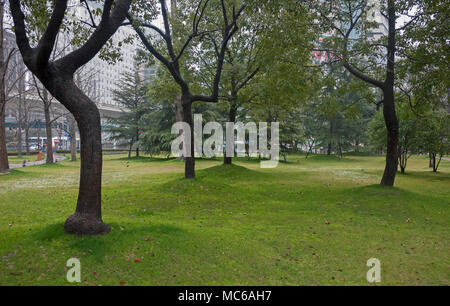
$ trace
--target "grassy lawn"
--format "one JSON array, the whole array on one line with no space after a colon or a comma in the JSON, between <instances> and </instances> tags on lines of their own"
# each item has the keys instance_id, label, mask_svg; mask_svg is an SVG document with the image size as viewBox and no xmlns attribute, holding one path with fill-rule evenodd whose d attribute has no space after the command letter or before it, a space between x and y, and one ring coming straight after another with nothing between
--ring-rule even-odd
<instances>
[{"instance_id":1,"label":"grassy lawn","mask_svg":"<svg viewBox=\"0 0 450 306\"><path fill-rule=\"evenodd\" d=\"M8 159L9 163L12 164L22 164L25 159L28 162L33 162L37 160L37 155L24 155L20 158L16 156L9 156Z\"/></svg>"},{"instance_id":2,"label":"grassy lawn","mask_svg":"<svg viewBox=\"0 0 450 306\"><path fill-rule=\"evenodd\" d=\"M82 285L366 285L367 259L374 257L381 261L382 285L450 285L450 231L448 225L450 218L450 161L442 161L439 174L430 172L427 157L413 157L409 162L406 175L398 175L396 189L378 186L384 164L383 157L348 156L342 160L332 157L315 156L307 159L292 156L276 169L260 169L257 161L240 160L232 166L223 166L220 161L197 161L198 179L189 181L183 179L184 166L181 162L144 158L127 161L124 155L105 156L103 186L103 219L114 228L108 236L75 238L64 233L63 222L75 209L80 162L70 162L17 169L6 175L0 175L0 285L66 285L66 261L73 257L81 259Z\"/></svg>"}]
</instances>

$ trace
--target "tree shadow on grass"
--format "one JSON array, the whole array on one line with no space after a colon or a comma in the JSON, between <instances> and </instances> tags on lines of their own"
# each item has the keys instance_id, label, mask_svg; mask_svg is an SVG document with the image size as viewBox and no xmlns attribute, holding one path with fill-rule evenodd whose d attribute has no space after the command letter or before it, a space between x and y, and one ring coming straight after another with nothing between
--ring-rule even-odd
<instances>
[{"instance_id":1,"label":"tree shadow on grass","mask_svg":"<svg viewBox=\"0 0 450 306\"><path fill-rule=\"evenodd\" d=\"M31 173L26 172L22 170L19 170L22 168L15 168L17 169L13 169L0 172L0 175L4 175L6 177L11 177L26 176L30 174Z\"/></svg>"},{"instance_id":2,"label":"tree shadow on grass","mask_svg":"<svg viewBox=\"0 0 450 306\"><path fill-rule=\"evenodd\" d=\"M340 207L346 207L359 214L378 216L383 218L387 216L400 217L404 217L410 214L416 216L422 216L427 212L431 212L434 210L439 210L442 205L444 205L446 199L444 195L429 194L429 195L422 194L396 187L387 187L376 184L374 185L363 186L352 188L347 188L336 191L335 199L343 199L335 202Z\"/></svg>"},{"instance_id":3,"label":"tree shadow on grass","mask_svg":"<svg viewBox=\"0 0 450 306\"><path fill-rule=\"evenodd\" d=\"M398 178L404 177L408 177L410 179L415 179L413 178L422 179L428 179L431 181L437 181L435 180L444 181L450 181L450 173L438 171L437 173L432 171L433 170L425 171L410 171L406 170L406 173L402 174L398 173Z\"/></svg>"},{"instance_id":4,"label":"tree shadow on grass","mask_svg":"<svg viewBox=\"0 0 450 306\"><path fill-rule=\"evenodd\" d=\"M65 233L63 223L58 223L49 225L39 230L34 231L31 237L34 241L38 241L42 243L49 243L55 241L67 241L67 250L73 250L77 253L93 258L96 262L103 262L106 255L120 253L130 246L134 246L139 238L148 236L157 237L161 236L170 237L169 241L178 237L185 235L184 230L176 226L164 224L148 225L121 224L114 222L109 224L112 229L110 233L106 235L94 236L85 236L79 237Z\"/></svg>"},{"instance_id":5,"label":"tree shadow on grass","mask_svg":"<svg viewBox=\"0 0 450 306\"><path fill-rule=\"evenodd\" d=\"M228 165L221 164L219 165L196 171L196 180L185 179L184 177L166 183L161 186L163 189L168 186L181 185L181 186L190 185L196 186L194 185L204 186L208 185L215 186L230 187L230 185L236 185L236 183L244 181L246 183L252 182L256 183L261 182L266 182L273 177L272 173L254 170L241 165L232 164Z\"/></svg>"},{"instance_id":6,"label":"tree shadow on grass","mask_svg":"<svg viewBox=\"0 0 450 306\"><path fill-rule=\"evenodd\" d=\"M113 159L110 160L121 161L137 163L142 163L161 162L168 162L176 160L176 158L155 157L149 157L142 156L138 157L134 157L128 158L129 157L124 157Z\"/></svg>"}]
</instances>

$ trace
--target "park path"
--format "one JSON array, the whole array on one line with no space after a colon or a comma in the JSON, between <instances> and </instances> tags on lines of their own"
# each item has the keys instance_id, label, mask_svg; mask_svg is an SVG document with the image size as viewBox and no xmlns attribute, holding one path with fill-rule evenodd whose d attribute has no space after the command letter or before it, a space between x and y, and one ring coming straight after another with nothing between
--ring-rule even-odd
<instances>
[{"instance_id":1,"label":"park path","mask_svg":"<svg viewBox=\"0 0 450 306\"><path fill-rule=\"evenodd\" d=\"M26 166L32 166L45 164L47 162L44 160L40 160L42 161L28 162L24 165ZM23 166L23 164L10 164L10 169L15 169L24 167ZM64 156L55 156L55 158L56 162L60 162L66 159Z\"/></svg>"}]
</instances>

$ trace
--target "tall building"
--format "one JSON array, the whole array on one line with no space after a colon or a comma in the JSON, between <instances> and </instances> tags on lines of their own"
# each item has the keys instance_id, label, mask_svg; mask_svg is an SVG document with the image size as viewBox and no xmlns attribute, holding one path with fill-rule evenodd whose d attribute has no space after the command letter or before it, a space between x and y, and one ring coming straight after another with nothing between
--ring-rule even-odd
<instances>
[{"instance_id":1,"label":"tall building","mask_svg":"<svg viewBox=\"0 0 450 306\"><path fill-rule=\"evenodd\" d=\"M134 35L134 30L130 27L120 27L114 35L112 39L115 44L121 43L120 51L121 55L121 59L113 63L109 63L101 59L99 54L83 67L84 70L89 72L92 77L94 89L90 96L98 105L100 109L120 111L120 106L113 100L113 91L119 89L118 82L125 73L133 73L135 69L135 58L138 48L136 43L124 43L129 37ZM72 9L76 10L76 16L85 21L89 21L90 17L86 3L78 1L74 1L77 5ZM87 1L90 10L102 9L103 3L98 1ZM96 20L97 24L100 21Z\"/></svg>"},{"instance_id":2,"label":"tall building","mask_svg":"<svg viewBox=\"0 0 450 306\"><path fill-rule=\"evenodd\" d=\"M375 27L369 34L369 38L374 39L372 40L377 40L388 35L388 21L381 13L381 3L378 1L372 0L368 0L369 4L373 4L374 6L372 10L373 10L373 15L369 14L370 17L371 15L371 20L369 21L373 21L377 23L378 27Z\"/></svg>"}]
</instances>

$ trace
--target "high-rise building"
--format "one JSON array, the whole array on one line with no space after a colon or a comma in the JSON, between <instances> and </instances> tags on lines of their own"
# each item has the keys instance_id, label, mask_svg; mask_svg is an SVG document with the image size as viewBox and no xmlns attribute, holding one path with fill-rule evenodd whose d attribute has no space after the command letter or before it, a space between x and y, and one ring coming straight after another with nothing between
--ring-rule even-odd
<instances>
[{"instance_id":1,"label":"high-rise building","mask_svg":"<svg viewBox=\"0 0 450 306\"><path fill-rule=\"evenodd\" d=\"M120 52L120 59L113 63L109 63L102 59L98 55L83 67L84 71L89 71L89 74L92 78L94 89L90 96L98 105L100 109L104 108L109 109L120 109L120 105L117 105L113 98L113 91L119 89L118 82L125 73L133 73L135 69L135 58L137 51L137 47L136 43L124 43L129 37L134 35L134 30L130 27L120 27L114 35L112 39L115 44L121 43ZM88 5L91 12L97 9L102 9L103 3L96 1L87 1L87 4L85 2L75 1L76 5L73 9L76 10L76 16L83 20L88 21L90 17L87 5Z\"/></svg>"}]
</instances>

